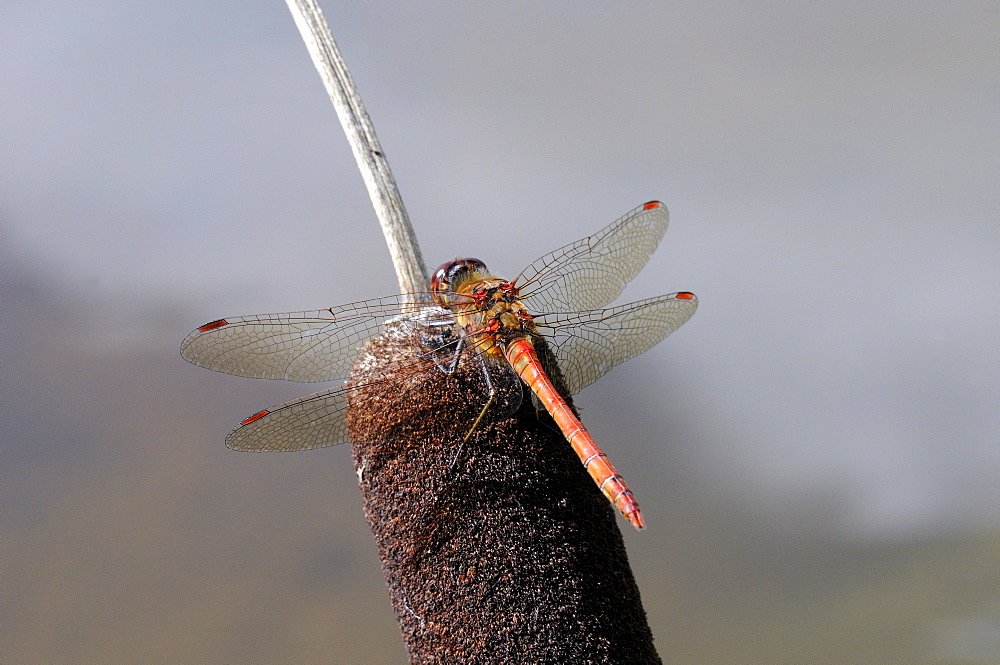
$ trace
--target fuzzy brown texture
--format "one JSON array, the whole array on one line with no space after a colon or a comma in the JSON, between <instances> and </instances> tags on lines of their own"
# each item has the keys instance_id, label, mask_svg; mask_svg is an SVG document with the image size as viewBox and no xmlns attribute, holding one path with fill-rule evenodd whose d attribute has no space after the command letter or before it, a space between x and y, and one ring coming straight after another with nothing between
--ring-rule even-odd
<instances>
[{"instance_id":1,"label":"fuzzy brown texture","mask_svg":"<svg viewBox=\"0 0 1000 665\"><path fill-rule=\"evenodd\" d=\"M385 375L399 380L392 390L361 388L354 393L349 421L353 441L380 441L351 446L368 518L377 542L390 594L411 663L617 663L635 665L659 662L618 526L621 522L546 413L536 413L527 387L519 409L509 416L512 393L501 391L496 401L499 407L487 415L463 445L462 440L484 404L481 364L467 361L450 374L441 371L425 382L408 382L402 369ZM356 366L368 372L424 354L419 326L397 324L368 344Z\"/></svg>"}]
</instances>

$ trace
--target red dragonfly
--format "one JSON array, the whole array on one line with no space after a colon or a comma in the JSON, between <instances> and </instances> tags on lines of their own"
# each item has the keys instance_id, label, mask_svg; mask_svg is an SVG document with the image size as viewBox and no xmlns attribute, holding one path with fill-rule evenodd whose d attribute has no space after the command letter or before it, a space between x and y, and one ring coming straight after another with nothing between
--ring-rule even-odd
<instances>
[{"instance_id":1,"label":"red dragonfly","mask_svg":"<svg viewBox=\"0 0 1000 665\"><path fill-rule=\"evenodd\" d=\"M484 372L483 410L469 428L470 435L492 403L509 412L520 404L520 382L525 383L553 418L602 492L631 524L641 530L645 525L633 494L554 385L535 348L543 341L558 367L563 389L573 395L617 365L651 348L688 320L696 310L698 300L690 292L680 292L604 309L646 263L668 227L668 214L665 205L653 200L633 210L599 232L539 258L511 281L492 276L479 259L460 259L440 266L431 280L430 291L368 300L321 310L218 319L200 327L183 339L181 357L199 366L239 376L313 382L342 379L354 373L350 383L292 400L259 412L243 420L227 437L226 446L239 451L294 451L333 445L349 440L345 416L352 391L379 385L380 374L405 375L412 381L430 380L472 359ZM420 337L433 351L374 371L355 365L360 348L377 333L401 323L421 329ZM515 400L493 400L500 390L519 396Z\"/></svg>"}]
</instances>

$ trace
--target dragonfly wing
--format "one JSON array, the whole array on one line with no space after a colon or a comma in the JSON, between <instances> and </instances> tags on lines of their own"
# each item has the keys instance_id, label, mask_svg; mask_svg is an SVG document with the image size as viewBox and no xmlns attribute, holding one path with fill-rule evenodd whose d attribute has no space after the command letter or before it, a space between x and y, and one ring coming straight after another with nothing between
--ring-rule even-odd
<instances>
[{"instance_id":1,"label":"dragonfly wing","mask_svg":"<svg viewBox=\"0 0 1000 665\"><path fill-rule=\"evenodd\" d=\"M573 395L595 381L609 371L612 367L644 352L663 340L692 316L697 308L697 300L693 294L682 292L647 299L611 308L566 314L543 315L535 318L539 330L555 356L567 390Z\"/></svg>"},{"instance_id":2,"label":"dragonfly wing","mask_svg":"<svg viewBox=\"0 0 1000 665\"><path fill-rule=\"evenodd\" d=\"M521 296L533 312L544 313L596 309L604 306L616 298L632 278L639 272L659 243L667 228L669 219L666 206L657 201L651 201L631 211L610 225L593 235L561 248L536 260L521 273L515 281L521 291Z\"/></svg>"},{"instance_id":3,"label":"dragonfly wing","mask_svg":"<svg viewBox=\"0 0 1000 665\"><path fill-rule=\"evenodd\" d=\"M347 406L346 396L349 391L344 386L315 393L280 404L248 417L227 436L226 445L232 450L254 452L293 451L324 447L346 442L348 438L345 417Z\"/></svg>"},{"instance_id":4,"label":"dragonfly wing","mask_svg":"<svg viewBox=\"0 0 1000 665\"><path fill-rule=\"evenodd\" d=\"M379 332L386 321L394 317L420 315L426 322L435 319L445 323L453 316L443 309L427 305L423 294L408 294L364 301L322 310L226 318L206 324L191 333L183 340L180 351L183 358L197 365L238 376L310 382L334 380L349 376L359 348L375 334Z\"/></svg>"},{"instance_id":5,"label":"dragonfly wing","mask_svg":"<svg viewBox=\"0 0 1000 665\"><path fill-rule=\"evenodd\" d=\"M378 351L367 349L360 354L349 383L289 401L259 412L243 420L227 437L226 445L234 450L257 452L305 450L339 444L349 440L347 420L349 405L358 406L359 400L368 400L378 404L389 405L399 400L401 393L409 392L429 379L445 376L457 357L471 363L475 354L469 353L455 356L460 339L453 331L453 319L447 318L438 323L439 314L432 309L426 309L416 315L396 318L386 323L386 338L395 344L406 343L411 349L419 345L428 346L428 351L402 357L394 362L378 358Z\"/></svg>"},{"instance_id":6,"label":"dragonfly wing","mask_svg":"<svg viewBox=\"0 0 1000 665\"><path fill-rule=\"evenodd\" d=\"M436 417L441 418L440 406L424 403L415 391L428 380L457 381L452 390L466 389L477 384L483 401L461 400L465 410L450 411L447 416L474 427L482 416L489 414L491 419L500 419L516 411L521 401L521 387L519 377L506 364L486 362L471 348L457 355L459 339L450 336L430 351L386 364L379 360L377 351L368 349L361 354L360 369L348 384L295 399L261 411L246 418L227 437L226 444L230 449L253 452L298 451L334 445L349 441L348 408L390 409L390 416L380 416L387 424L392 422L392 405L402 403L401 413L418 413L421 408ZM427 335L433 335L434 328L423 328L409 319L391 328L390 345L402 342L435 344ZM391 433L367 430L362 426L362 436L391 436ZM366 366L371 368L368 373L363 373Z\"/></svg>"}]
</instances>

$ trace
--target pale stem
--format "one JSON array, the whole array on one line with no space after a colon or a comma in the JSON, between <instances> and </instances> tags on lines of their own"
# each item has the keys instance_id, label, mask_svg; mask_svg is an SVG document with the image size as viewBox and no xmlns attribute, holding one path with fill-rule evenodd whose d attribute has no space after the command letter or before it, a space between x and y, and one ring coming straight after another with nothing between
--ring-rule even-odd
<instances>
[{"instance_id":1,"label":"pale stem","mask_svg":"<svg viewBox=\"0 0 1000 665\"><path fill-rule=\"evenodd\" d=\"M285 0L332 101L353 152L384 234L402 293L427 291L428 282L426 270L416 238L387 161L381 149L371 121L319 7L314 0Z\"/></svg>"}]
</instances>

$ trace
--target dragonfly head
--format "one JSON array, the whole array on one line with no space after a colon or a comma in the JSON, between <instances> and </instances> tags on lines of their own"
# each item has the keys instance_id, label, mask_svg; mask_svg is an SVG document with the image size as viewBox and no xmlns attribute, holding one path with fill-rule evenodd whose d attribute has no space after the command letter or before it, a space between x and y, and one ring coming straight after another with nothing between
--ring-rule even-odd
<instances>
[{"instance_id":1,"label":"dragonfly head","mask_svg":"<svg viewBox=\"0 0 1000 665\"><path fill-rule=\"evenodd\" d=\"M481 280L489 277L489 272L484 262L475 258L461 258L441 265L435 272L430 281L430 287L438 304L447 305L447 294L455 291L460 284L472 280Z\"/></svg>"}]
</instances>

